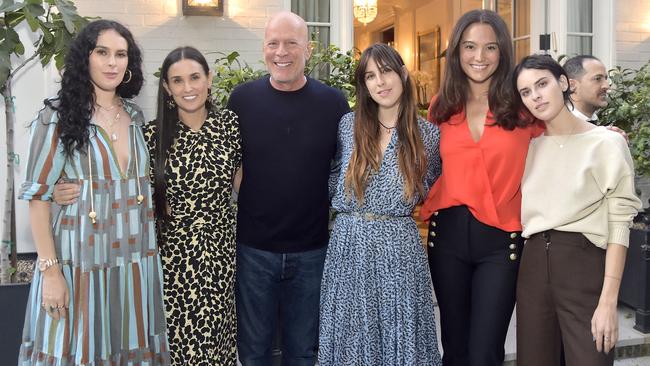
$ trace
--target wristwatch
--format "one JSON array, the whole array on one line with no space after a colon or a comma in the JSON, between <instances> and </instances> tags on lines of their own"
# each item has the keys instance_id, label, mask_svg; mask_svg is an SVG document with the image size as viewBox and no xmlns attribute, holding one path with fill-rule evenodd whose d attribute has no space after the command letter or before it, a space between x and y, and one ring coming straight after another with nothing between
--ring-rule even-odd
<instances>
[{"instance_id":1,"label":"wristwatch","mask_svg":"<svg viewBox=\"0 0 650 366\"><path fill-rule=\"evenodd\" d=\"M46 259L40 258L38 260L38 268L40 272L44 272L45 271L52 266L59 263L57 258L50 258Z\"/></svg>"}]
</instances>

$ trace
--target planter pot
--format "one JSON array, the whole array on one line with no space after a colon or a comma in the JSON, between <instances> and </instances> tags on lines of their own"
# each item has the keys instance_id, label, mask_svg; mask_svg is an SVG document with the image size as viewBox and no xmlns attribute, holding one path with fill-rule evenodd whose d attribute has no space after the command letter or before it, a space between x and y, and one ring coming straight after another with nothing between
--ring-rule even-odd
<instances>
[{"instance_id":1,"label":"planter pot","mask_svg":"<svg viewBox=\"0 0 650 366\"><path fill-rule=\"evenodd\" d=\"M619 294L620 301L636 310L634 328L639 331L645 333L650 333L650 228L648 224L650 217L647 212L641 212L637 217L630 235L630 245L628 250L626 263Z\"/></svg>"},{"instance_id":2,"label":"planter pot","mask_svg":"<svg viewBox=\"0 0 650 366\"><path fill-rule=\"evenodd\" d=\"M0 333L0 365L16 365L18 360L19 351L24 323L24 317L31 283L17 283L11 284L0 285L0 324L2 324L2 330Z\"/></svg>"}]
</instances>

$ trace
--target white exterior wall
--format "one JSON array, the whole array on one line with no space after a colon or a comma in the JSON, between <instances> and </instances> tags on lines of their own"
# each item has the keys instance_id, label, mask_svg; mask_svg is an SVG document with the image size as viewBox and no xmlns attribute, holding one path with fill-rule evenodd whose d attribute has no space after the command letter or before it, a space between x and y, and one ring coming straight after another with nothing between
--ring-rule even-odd
<instances>
[{"instance_id":1,"label":"white exterior wall","mask_svg":"<svg viewBox=\"0 0 650 366\"><path fill-rule=\"evenodd\" d=\"M209 52L227 52L238 51L244 60L255 67L261 68L263 30L268 17L284 8L283 0L230 0L225 2L224 17L182 16L181 1L175 0L77 0L76 4L81 15L96 16L121 22L131 30L143 51L144 69L146 76L145 85L137 100L144 111L147 119L152 119L155 115L157 87L158 80L152 75L158 69L167 53L178 46L191 45L203 52L211 64L218 56Z\"/></svg>"},{"instance_id":2,"label":"white exterior wall","mask_svg":"<svg viewBox=\"0 0 650 366\"><path fill-rule=\"evenodd\" d=\"M618 0L616 3L616 13L615 17L616 29L615 46L616 50L616 59L615 64L623 67L632 68L638 68L650 60L650 1L646 0Z\"/></svg>"},{"instance_id":3,"label":"white exterior wall","mask_svg":"<svg viewBox=\"0 0 650 366\"><path fill-rule=\"evenodd\" d=\"M143 52L143 63L145 75L145 85L136 100L144 110L146 119L153 119L155 115L157 88L157 79L152 75L158 69L167 53L178 46L191 45L205 53L209 63L216 59L217 55L206 54L210 52L226 52L238 51L246 62L257 68L261 68L263 31L267 18L271 15L286 8L284 0L228 0L225 4L224 17L182 17L181 0L76 0L75 4L82 16L96 16L121 22L132 31ZM58 89L56 83L57 73L50 70L43 72L38 63L34 63L31 68L20 74L14 82L13 92L16 97L16 134L15 145L22 164L16 169L15 186L17 190L24 179L27 158L28 136L27 125L41 106L44 98L55 94ZM35 251L31 237L26 201L16 201L16 217L18 252L31 252ZM0 156L3 160L0 164L0 177L4 178L6 174L4 159L6 155L4 122L0 132ZM0 213L3 208L5 185L4 179L0 179ZM0 108L0 118L4 121L4 109ZM23 43L29 45L32 41L23 38Z\"/></svg>"}]
</instances>

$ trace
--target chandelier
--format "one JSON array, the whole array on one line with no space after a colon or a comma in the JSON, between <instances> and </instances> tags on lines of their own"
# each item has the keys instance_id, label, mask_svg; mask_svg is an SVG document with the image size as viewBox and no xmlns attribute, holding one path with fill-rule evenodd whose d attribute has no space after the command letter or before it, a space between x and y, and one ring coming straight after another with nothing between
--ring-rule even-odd
<instances>
[{"instance_id":1,"label":"chandelier","mask_svg":"<svg viewBox=\"0 0 650 366\"><path fill-rule=\"evenodd\" d=\"M376 18L377 14L377 0L354 0L353 5L354 16L357 20L365 25L371 22Z\"/></svg>"}]
</instances>

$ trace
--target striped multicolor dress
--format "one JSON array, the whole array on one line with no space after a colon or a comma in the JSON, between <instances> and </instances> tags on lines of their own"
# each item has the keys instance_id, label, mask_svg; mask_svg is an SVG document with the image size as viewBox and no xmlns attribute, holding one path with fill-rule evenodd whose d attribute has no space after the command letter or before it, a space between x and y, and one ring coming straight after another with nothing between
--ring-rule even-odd
<instances>
[{"instance_id":1,"label":"striped multicolor dress","mask_svg":"<svg viewBox=\"0 0 650 366\"><path fill-rule=\"evenodd\" d=\"M91 128L89 149L75 153L72 159L66 158L57 133L57 114L50 106L42 109L31 127L30 150L25 182L20 189L19 199L51 200L55 182L60 178L81 182L81 194L77 203L63 207L54 221L53 232L55 247L70 294L70 305L67 319L53 320L41 306L41 272L35 272L28 302L19 361L19 365L169 365L169 356L162 293L162 278L161 263L155 238L155 230L148 171L149 159L141 128L144 121L143 114L135 104L125 100L122 104L133 120L129 131L130 155L127 173L122 173L108 136L101 128ZM96 212L96 224L89 217L89 211ZM139 205L137 198L141 195L145 200Z\"/></svg>"}]
</instances>

